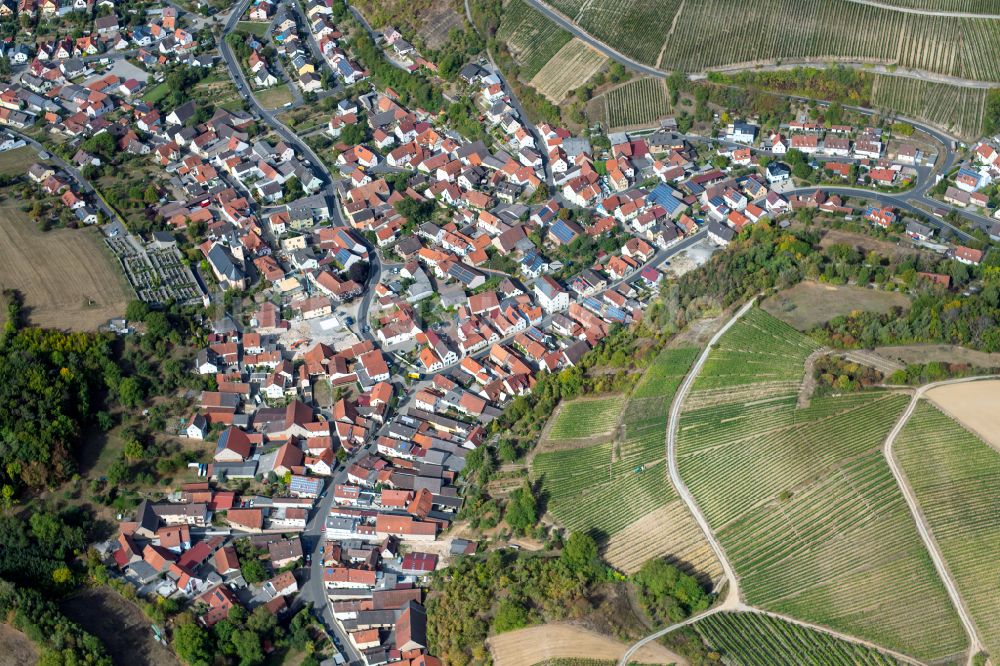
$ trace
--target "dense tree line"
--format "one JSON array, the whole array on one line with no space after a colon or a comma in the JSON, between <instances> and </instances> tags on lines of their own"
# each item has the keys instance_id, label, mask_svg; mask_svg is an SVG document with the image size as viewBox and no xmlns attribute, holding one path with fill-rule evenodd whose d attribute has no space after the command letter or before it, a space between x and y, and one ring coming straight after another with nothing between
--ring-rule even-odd
<instances>
[{"instance_id":1,"label":"dense tree line","mask_svg":"<svg viewBox=\"0 0 1000 666\"><path fill-rule=\"evenodd\" d=\"M813 376L817 380L816 389L816 394L821 394L833 392L840 393L854 391L881 383L884 375L876 369L852 362L835 355L825 355L816 359L813 368Z\"/></svg>"},{"instance_id":2,"label":"dense tree line","mask_svg":"<svg viewBox=\"0 0 1000 666\"><path fill-rule=\"evenodd\" d=\"M684 573L675 566L658 558L647 561L632 578L636 586L639 600L648 617L657 625L666 625L681 621L690 615L706 610L710 605L712 598L701 586L695 577Z\"/></svg>"},{"instance_id":3,"label":"dense tree line","mask_svg":"<svg viewBox=\"0 0 1000 666\"><path fill-rule=\"evenodd\" d=\"M261 605L248 614L242 607L234 607L228 615L208 630L195 622L189 614L181 614L173 631L172 645L179 658L189 666L209 666L218 663L218 655L224 655L226 663L242 666L258 666L266 662L266 656L263 648L265 641L277 649L294 649L307 653L302 662L303 666L316 666L319 662L317 655L318 646L313 638L314 623L311 604L307 604L289 621L287 629L279 624L277 617Z\"/></svg>"},{"instance_id":4,"label":"dense tree line","mask_svg":"<svg viewBox=\"0 0 1000 666\"><path fill-rule=\"evenodd\" d=\"M559 557L528 555L505 550L494 550L484 557L461 557L449 567L434 574L431 587L433 593L428 600L428 633L432 652L454 666L488 663L489 654L484 641L491 632L507 631L542 622L585 617L593 608L588 596L606 577L606 570L597 558L596 544L585 534L571 536Z\"/></svg>"},{"instance_id":5,"label":"dense tree line","mask_svg":"<svg viewBox=\"0 0 1000 666\"><path fill-rule=\"evenodd\" d=\"M71 588L75 578L70 562L86 549L88 531L92 528L92 519L89 513L79 508L69 509L57 512L42 508L23 516L0 515L0 577L21 586L29 586L54 594L62 593Z\"/></svg>"},{"instance_id":6,"label":"dense tree line","mask_svg":"<svg viewBox=\"0 0 1000 666\"><path fill-rule=\"evenodd\" d=\"M61 483L71 476L75 468L74 454L80 443L85 425L102 406L105 392L117 390L122 380L121 372L113 360L110 336L55 331L20 327L20 309L15 295L11 294L6 326L0 347L0 480L4 485L37 487Z\"/></svg>"},{"instance_id":7,"label":"dense tree line","mask_svg":"<svg viewBox=\"0 0 1000 666\"><path fill-rule=\"evenodd\" d=\"M99 640L65 617L56 604L30 588L21 587L0 579L0 617L6 618L12 626L25 634L40 647L39 665L44 666L111 666L112 662Z\"/></svg>"},{"instance_id":8,"label":"dense tree line","mask_svg":"<svg viewBox=\"0 0 1000 666\"><path fill-rule=\"evenodd\" d=\"M789 95L814 98L858 106L869 106L874 77L869 73L845 66L836 66L828 68L797 67L789 70L767 71L751 71L728 74L713 72L709 73L708 80L713 83L755 89L760 89Z\"/></svg>"}]
</instances>

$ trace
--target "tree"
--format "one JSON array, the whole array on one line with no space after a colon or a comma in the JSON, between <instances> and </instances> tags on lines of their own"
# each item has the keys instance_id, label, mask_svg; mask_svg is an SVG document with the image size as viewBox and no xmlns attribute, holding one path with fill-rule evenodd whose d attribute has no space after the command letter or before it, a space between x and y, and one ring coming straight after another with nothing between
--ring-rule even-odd
<instances>
[{"instance_id":1,"label":"tree","mask_svg":"<svg viewBox=\"0 0 1000 666\"><path fill-rule=\"evenodd\" d=\"M369 267L367 262L359 261L352 264L348 270L348 277L355 282L363 285L368 275L368 271Z\"/></svg>"},{"instance_id":2,"label":"tree","mask_svg":"<svg viewBox=\"0 0 1000 666\"><path fill-rule=\"evenodd\" d=\"M207 631L195 623L188 623L177 626L173 633L173 648L180 659L190 666L211 666L213 659L211 639Z\"/></svg>"},{"instance_id":3,"label":"tree","mask_svg":"<svg viewBox=\"0 0 1000 666\"><path fill-rule=\"evenodd\" d=\"M497 634L522 628L528 625L530 621L530 617L527 611L523 606L512 599L508 598L501 601L493 621L493 628Z\"/></svg>"},{"instance_id":4,"label":"tree","mask_svg":"<svg viewBox=\"0 0 1000 666\"><path fill-rule=\"evenodd\" d=\"M81 146L84 151L95 154L101 158L103 162L110 162L114 157L117 151L117 146L113 137L109 132L102 132L86 140Z\"/></svg>"},{"instance_id":5,"label":"tree","mask_svg":"<svg viewBox=\"0 0 1000 666\"><path fill-rule=\"evenodd\" d=\"M560 558L574 574L580 575L589 580L594 578L600 567L600 563L596 541L588 534L581 532L573 532L566 541Z\"/></svg>"},{"instance_id":6,"label":"tree","mask_svg":"<svg viewBox=\"0 0 1000 666\"><path fill-rule=\"evenodd\" d=\"M534 526L537 521L536 499L527 480L525 480L522 486L511 493L509 500L505 517L506 521L515 532L522 533L529 528Z\"/></svg>"},{"instance_id":7,"label":"tree","mask_svg":"<svg viewBox=\"0 0 1000 666\"><path fill-rule=\"evenodd\" d=\"M259 559L251 558L241 562L243 577L248 583L256 583L264 581L267 577L267 573L265 568Z\"/></svg>"},{"instance_id":8,"label":"tree","mask_svg":"<svg viewBox=\"0 0 1000 666\"><path fill-rule=\"evenodd\" d=\"M71 581L72 577L72 571L66 566L61 566L52 571L52 581L58 585L63 585Z\"/></svg>"},{"instance_id":9,"label":"tree","mask_svg":"<svg viewBox=\"0 0 1000 666\"><path fill-rule=\"evenodd\" d=\"M123 449L123 453L126 460L133 462L140 460L145 456L145 449L140 441L134 438L129 438L126 442Z\"/></svg>"},{"instance_id":10,"label":"tree","mask_svg":"<svg viewBox=\"0 0 1000 666\"><path fill-rule=\"evenodd\" d=\"M142 389L137 379L133 377L126 377L119 382L118 389L118 398L120 403L126 407L136 407L141 404L143 397Z\"/></svg>"},{"instance_id":11,"label":"tree","mask_svg":"<svg viewBox=\"0 0 1000 666\"><path fill-rule=\"evenodd\" d=\"M129 321L138 322L144 321L150 310L148 304L138 299L134 299L127 305L125 316Z\"/></svg>"},{"instance_id":12,"label":"tree","mask_svg":"<svg viewBox=\"0 0 1000 666\"><path fill-rule=\"evenodd\" d=\"M339 138L340 142L349 145L355 145L363 143L366 138L366 131L364 125L356 123L351 125L347 125L342 128Z\"/></svg>"},{"instance_id":13,"label":"tree","mask_svg":"<svg viewBox=\"0 0 1000 666\"><path fill-rule=\"evenodd\" d=\"M271 633L277 626L277 619L265 606L258 606L251 614L247 621L247 628L255 632L259 635L266 635Z\"/></svg>"},{"instance_id":14,"label":"tree","mask_svg":"<svg viewBox=\"0 0 1000 666\"><path fill-rule=\"evenodd\" d=\"M240 660L240 666L256 666L263 663L265 656L261 647L260 639L257 634L249 630L241 630L234 633L232 640L236 653Z\"/></svg>"},{"instance_id":15,"label":"tree","mask_svg":"<svg viewBox=\"0 0 1000 666\"><path fill-rule=\"evenodd\" d=\"M419 201L407 197L395 204L395 210L409 222L418 225L430 220L435 210L433 202L425 200Z\"/></svg>"}]
</instances>

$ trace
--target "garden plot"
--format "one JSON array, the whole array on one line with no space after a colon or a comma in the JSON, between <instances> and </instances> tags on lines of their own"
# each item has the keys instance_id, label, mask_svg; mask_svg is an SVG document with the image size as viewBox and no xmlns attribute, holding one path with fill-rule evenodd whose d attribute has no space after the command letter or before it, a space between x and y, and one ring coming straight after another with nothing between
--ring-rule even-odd
<instances>
[{"instance_id":1,"label":"garden plot","mask_svg":"<svg viewBox=\"0 0 1000 666\"><path fill-rule=\"evenodd\" d=\"M1000 497L996 490L996 481L1000 476L1000 454L929 403L921 402L899 435L894 449L942 554L990 654L1000 654L1000 577L997 570L1000 559Z\"/></svg>"}]
</instances>

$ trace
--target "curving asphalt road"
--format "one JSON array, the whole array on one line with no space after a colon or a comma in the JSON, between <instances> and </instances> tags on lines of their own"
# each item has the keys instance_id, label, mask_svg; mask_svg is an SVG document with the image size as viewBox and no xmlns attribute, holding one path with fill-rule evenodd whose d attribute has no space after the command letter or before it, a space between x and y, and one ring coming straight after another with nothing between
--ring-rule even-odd
<instances>
[{"instance_id":1,"label":"curving asphalt road","mask_svg":"<svg viewBox=\"0 0 1000 666\"><path fill-rule=\"evenodd\" d=\"M973 620L927 522L919 503L893 451L893 446L896 439L914 412L920 400L928 390L942 386L998 378L998 375L982 375L941 381L923 385L915 391L909 404L885 440L883 451L885 457L911 512L919 534L931 557L933 563L960 618L970 641L969 656L969 664L974 655L984 649L984 645Z\"/></svg>"}]
</instances>

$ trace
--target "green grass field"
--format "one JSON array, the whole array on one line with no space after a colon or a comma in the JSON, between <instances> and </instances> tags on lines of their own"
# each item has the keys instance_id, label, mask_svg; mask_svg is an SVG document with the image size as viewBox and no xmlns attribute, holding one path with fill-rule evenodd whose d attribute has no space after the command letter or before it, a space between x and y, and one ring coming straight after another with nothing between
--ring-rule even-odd
<instances>
[{"instance_id":1,"label":"green grass field","mask_svg":"<svg viewBox=\"0 0 1000 666\"><path fill-rule=\"evenodd\" d=\"M17 149L10 150L0 153L0 175L24 174L32 164L41 161L36 150L28 145Z\"/></svg>"},{"instance_id":2,"label":"green grass field","mask_svg":"<svg viewBox=\"0 0 1000 666\"><path fill-rule=\"evenodd\" d=\"M724 663L739 666L895 666L899 663L896 659L874 650L833 637L827 634L764 615L753 613L720 613L706 618L696 623L695 628L709 646L723 657Z\"/></svg>"},{"instance_id":3,"label":"green grass field","mask_svg":"<svg viewBox=\"0 0 1000 666\"><path fill-rule=\"evenodd\" d=\"M264 22L238 21L236 31L253 34L258 37L263 37L268 27L268 23Z\"/></svg>"},{"instance_id":4,"label":"green grass field","mask_svg":"<svg viewBox=\"0 0 1000 666\"><path fill-rule=\"evenodd\" d=\"M505 5L497 37L507 43L521 68L520 78L525 81L530 81L542 68L572 37L570 33L560 28L542 14L521 0L512 0Z\"/></svg>"},{"instance_id":5,"label":"green grass field","mask_svg":"<svg viewBox=\"0 0 1000 666\"><path fill-rule=\"evenodd\" d=\"M163 81L146 90L142 96L143 100L150 104L156 104L165 97L169 92L169 88L167 83Z\"/></svg>"},{"instance_id":6,"label":"green grass field","mask_svg":"<svg viewBox=\"0 0 1000 666\"><path fill-rule=\"evenodd\" d=\"M694 387L708 387L708 397L739 390L744 398L725 401L699 400L682 415L678 440L679 471L716 532L741 579L748 603L834 628L927 660L948 657L964 649L964 634L879 448L907 402L906 395L873 392L814 399L808 408L796 409L796 386L802 375L802 361L816 343L756 308L730 329L709 357ZM755 385L767 389L754 395Z\"/></svg>"},{"instance_id":7,"label":"green grass field","mask_svg":"<svg viewBox=\"0 0 1000 666\"><path fill-rule=\"evenodd\" d=\"M612 396L607 398L574 400L561 404L556 414L554 422L548 434L548 440L580 439L609 433L613 430L621 412L621 408L624 402L624 396Z\"/></svg>"},{"instance_id":8,"label":"green grass field","mask_svg":"<svg viewBox=\"0 0 1000 666\"><path fill-rule=\"evenodd\" d=\"M995 487L1000 474L1000 453L929 403L921 402L897 439L894 449L959 589L990 654L1000 653L1000 528L1000 498Z\"/></svg>"}]
</instances>

